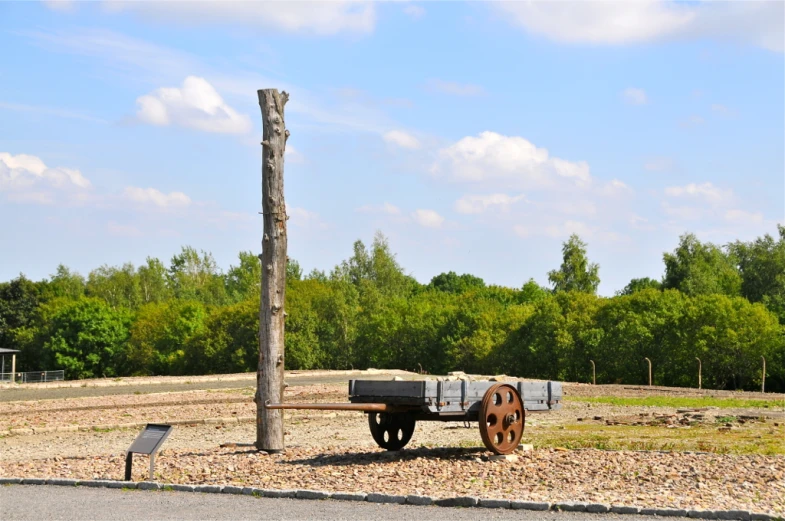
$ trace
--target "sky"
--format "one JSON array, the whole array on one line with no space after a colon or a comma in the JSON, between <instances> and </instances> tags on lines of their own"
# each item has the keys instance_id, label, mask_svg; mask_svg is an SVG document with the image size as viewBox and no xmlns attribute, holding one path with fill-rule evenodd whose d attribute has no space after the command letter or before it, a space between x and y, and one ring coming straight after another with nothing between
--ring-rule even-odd
<instances>
[{"instance_id":1,"label":"sky","mask_svg":"<svg viewBox=\"0 0 785 521\"><path fill-rule=\"evenodd\" d=\"M403 269L424 284L441 272L471 273L490 283L520 288L529 278L547 286L547 273L560 265L562 244L574 232L587 243L588 257L600 265L600 295L612 295L634 278L663 276L662 253L674 250L684 232L718 245L772 234L785 219L785 3L631 0L623 2L296 2L0 2L0 281L23 274L35 280L50 276L61 263L85 275L101 265L141 264L149 255L167 261L185 245L211 252L224 271L237 262L238 251L261 252L261 118L256 89L277 88L291 93L284 117L290 133L285 158L285 195L288 211L289 253L305 270L327 270L351 256L354 240L370 244L376 231L383 232Z\"/></svg>"}]
</instances>

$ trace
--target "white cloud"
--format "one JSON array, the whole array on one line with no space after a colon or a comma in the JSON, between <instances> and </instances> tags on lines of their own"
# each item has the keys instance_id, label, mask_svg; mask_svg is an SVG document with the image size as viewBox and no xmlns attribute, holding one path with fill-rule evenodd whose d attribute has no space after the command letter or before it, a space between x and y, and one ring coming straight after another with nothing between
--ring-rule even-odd
<instances>
[{"instance_id":1,"label":"white cloud","mask_svg":"<svg viewBox=\"0 0 785 521\"><path fill-rule=\"evenodd\" d=\"M320 216L316 213L300 207L290 207L287 203L286 208L286 212L292 225L296 227L311 229L322 230L329 228L329 225L325 222L321 220Z\"/></svg>"},{"instance_id":2,"label":"white cloud","mask_svg":"<svg viewBox=\"0 0 785 521\"><path fill-rule=\"evenodd\" d=\"M691 115L686 119L679 122L679 125L684 128L690 128L699 126L704 124L705 122L704 118L698 115Z\"/></svg>"},{"instance_id":3,"label":"white cloud","mask_svg":"<svg viewBox=\"0 0 785 521\"><path fill-rule=\"evenodd\" d=\"M627 104L636 105L643 105L648 103L648 97L646 93L643 89L630 87L626 89L622 92L622 97Z\"/></svg>"},{"instance_id":4,"label":"white cloud","mask_svg":"<svg viewBox=\"0 0 785 521\"><path fill-rule=\"evenodd\" d=\"M500 193L496 194L482 195L467 195L456 201L455 205L455 209L458 213L467 214L478 214L483 213L489 209L496 208L502 211L508 211L511 205L526 198L523 194L512 197L506 194Z\"/></svg>"},{"instance_id":5,"label":"white cloud","mask_svg":"<svg viewBox=\"0 0 785 521\"><path fill-rule=\"evenodd\" d=\"M513 232L519 237L524 238L535 236L542 236L559 239L568 237L573 234L577 234L583 238L599 238L606 242L612 242L620 239L620 236L614 232L603 231L582 221L567 220L557 224L528 226L520 224L513 226Z\"/></svg>"},{"instance_id":6,"label":"white cloud","mask_svg":"<svg viewBox=\"0 0 785 521\"><path fill-rule=\"evenodd\" d=\"M391 143L403 148L410 149L419 149L421 145L418 139L411 135L405 132L397 130L393 130L388 132L387 132L382 136L385 142Z\"/></svg>"},{"instance_id":7,"label":"white cloud","mask_svg":"<svg viewBox=\"0 0 785 521\"><path fill-rule=\"evenodd\" d=\"M554 187L566 183L579 186L588 185L591 181L588 164L584 162L573 162L550 156L547 149L538 147L522 137L501 135L487 130L476 137L470 136L462 139L450 146L439 151L438 158L431 168L432 174L439 176L443 175L457 181L479 182L500 181L512 187L532 186L539 187Z\"/></svg>"},{"instance_id":8,"label":"white cloud","mask_svg":"<svg viewBox=\"0 0 785 521\"><path fill-rule=\"evenodd\" d=\"M656 157L652 158L645 162L644 169L648 171L667 171L673 169L673 159L666 157Z\"/></svg>"},{"instance_id":9,"label":"white cloud","mask_svg":"<svg viewBox=\"0 0 785 521\"><path fill-rule=\"evenodd\" d=\"M605 184L599 191L600 194L607 197L615 197L625 195L625 196L630 195L634 192L631 188L623 182L617 179L613 179Z\"/></svg>"},{"instance_id":10,"label":"white cloud","mask_svg":"<svg viewBox=\"0 0 785 521\"><path fill-rule=\"evenodd\" d=\"M712 104L711 106L711 110L718 113L727 114L729 111L728 107L724 105L720 104Z\"/></svg>"},{"instance_id":11,"label":"white cloud","mask_svg":"<svg viewBox=\"0 0 785 521\"><path fill-rule=\"evenodd\" d=\"M750 44L779 52L783 52L783 3L774 1L766 2L706 2L686 3L671 1L647 0L625 1L599 2L499 2L493 4L496 9L501 10L506 20L521 26L528 32L566 43L586 43L598 45L622 45L648 42L706 38Z\"/></svg>"},{"instance_id":12,"label":"white cloud","mask_svg":"<svg viewBox=\"0 0 785 521\"><path fill-rule=\"evenodd\" d=\"M419 224L424 227L431 228L440 228L446 219L433 210L427 209L418 209L412 213L412 218Z\"/></svg>"},{"instance_id":13,"label":"white cloud","mask_svg":"<svg viewBox=\"0 0 785 521\"><path fill-rule=\"evenodd\" d=\"M225 102L211 84L201 77L189 76L184 80L182 88L160 88L152 93L138 98L137 103L138 107L137 116L139 120L153 125L166 126L173 124L208 132L229 133L245 133L253 129L248 115L239 114Z\"/></svg>"},{"instance_id":14,"label":"white cloud","mask_svg":"<svg viewBox=\"0 0 785 521\"><path fill-rule=\"evenodd\" d=\"M700 184L692 183L682 186L674 186L665 188L665 194L671 197L681 197L698 199L713 204L718 204L730 201L733 197L733 192L728 189L722 189L714 185L710 182Z\"/></svg>"},{"instance_id":15,"label":"white cloud","mask_svg":"<svg viewBox=\"0 0 785 521\"><path fill-rule=\"evenodd\" d=\"M180 208L189 206L192 201L187 195L181 192L172 192L165 194L158 190L153 188L143 188L128 186L123 190L123 198L129 201L140 204L150 204L162 208Z\"/></svg>"},{"instance_id":16,"label":"white cloud","mask_svg":"<svg viewBox=\"0 0 785 521\"><path fill-rule=\"evenodd\" d=\"M75 10L76 1L70 0L43 0L43 3L50 9L55 11L68 12Z\"/></svg>"},{"instance_id":17,"label":"white cloud","mask_svg":"<svg viewBox=\"0 0 785 521\"><path fill-rule=\"evenodd\" d=\"M390 215L400 215L401 211L398 207L389 203L385 202L381 206L365 205L356 209L357 213L378 213Z\"/></svg>"},{"instance_id":18,"label":"white cloud","mask_svg":"<svg viewBox=\"0 0 785 521\"><path fill-rule=\"evenodd\" d=\"M305 157L299 150L292 146L287 143L285 147L285 161L292 163L302 163L306 162ZM256 144L256 140L254 140L254 144Z\"/></svg>"},{"instance_id":19,"label":"white cloud","mask_svg":"<svg viewBox=\"0 0 785 521\"><path fill-rule=\"evenodd\" d=\"M418 5L407 5L402 11L409 16L414 19L418 19L422 18L425 14L425 9Z\"/></svg>"},{"instance_id":20,"label":"white cloud","mask_svg":"<svg viewBox=\"0 0 785 521\"><path fill-rule=\"evenodd\" d=\"M731 223L738 224L761 224L764 220L763 214L760 212L749 212L738 209L731 209L726 212L724 216L725 220Z\"/></svg>"},{"instance_id":21,"label":"white cloud","mask_svg":"<svg viewBox=\"0 0 785 521\"><path fill-rule=\"evenodd\" d=\"M272 31L329 35L340 33L369 33L374 30L376 19L375 7L372 2L351 0L274 2L270 1L241 1L226 0L219 2L162 2L110 1L103 3L107 10L133 12L146 21L162 21L189 24L236 24Z\"/></svg>"},{"instance_id":22,"label":"white cloud","mask_svg":"<svg viewBox=\"0 0 785 521\"><path fill-rule=\"evenodd\" d=\"M663 212L668 216L680 220L688 220L686 221L698 220L704 217L708 213L704 208L693 206L673 206L665 200L662 204Z\"/></svg>"},{"instance_id":23,"label":"white cloud","mask_svg":"<svg viewBox=\"0 0 785 521\"><path fill-rule=\"evenodd\" d=\"M130 225L126 225L118 223L114 221L108 221L106 228L110 235L124 237L139 237L143 235L141 231L137 227Z\"/></svg>"},{"instance_id":24,"label":"white cloud","mask_svg":"<svg viewBox=\"0 0 785 521\"><path fill-rule=\"evenodd\" d=\"M79 199L77 194L91 187L90 181L82 175L79 170L62 167L50 168L38 157L24 154L12 155L10 153L0 152L0 192L5 192L8 199L18 202L24 202L42 204L51 204L64 197L76 203Z\"/></svg>"},{"instance_id":25,"label":"white cloud","mask_svg":"<svg viewBox=\"0 0 785 521\"><path fill-rule=\"evenodd\" d=\"M464 84L436 79L431 79L426 82L425 86L426 90L437 93L461 96L475 96L484 94L485 92L481 86L472 84Z\"/></svg>"},{"instance_id":26,"label":"white cloud","mask_svg":"<svg viewBox=\"0 0 785 521\"><path fill-rule=\"evenodd\" d=\"M106 124L107 121L99 118L66 109L53 108L41 106L37 106L4 102L0 102L0 109L10 110L20 112L44 115L92 122L97 123Z\"/></svg>"}]
</instances>

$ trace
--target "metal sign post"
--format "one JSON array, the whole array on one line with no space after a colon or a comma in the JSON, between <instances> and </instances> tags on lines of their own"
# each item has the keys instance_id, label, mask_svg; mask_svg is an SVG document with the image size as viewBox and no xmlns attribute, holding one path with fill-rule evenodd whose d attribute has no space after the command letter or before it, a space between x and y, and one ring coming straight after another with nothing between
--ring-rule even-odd
<instances>
[{"instance_id":1,"label":"metal sign post","mask_svg":"<svg viewBox=\"0 0 785 521\"><path fill-rule=\"evenodd\" d=\"M155 454L172 431L172 425L156 424L147 424L144 430L140 433L127 451L125 471L125 480L130 482L132 473L132 459L134 453L141 454L147 454L150 458L149 479L153 481L154 473L154 464Z\"/></svg>"}]
</instances>

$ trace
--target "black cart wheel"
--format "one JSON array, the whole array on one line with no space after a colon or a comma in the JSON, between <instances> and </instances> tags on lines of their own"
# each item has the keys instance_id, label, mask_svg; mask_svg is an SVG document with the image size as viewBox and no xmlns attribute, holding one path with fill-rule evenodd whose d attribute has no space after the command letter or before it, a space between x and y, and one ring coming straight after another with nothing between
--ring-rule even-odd
<instances>
[{"instance_id":1,"label":"black cart wheel","mask_svg":"<svg viewBox=\"0 0 785 521\"><path fill-rule=\"evenodd\" d=\"M413 434L416 422L410 413L383 413L371 412L368 417L371 434L376 442L380 447L390 451L396 451L402 449L410 440Z\"/></svg>"}]
</instances>

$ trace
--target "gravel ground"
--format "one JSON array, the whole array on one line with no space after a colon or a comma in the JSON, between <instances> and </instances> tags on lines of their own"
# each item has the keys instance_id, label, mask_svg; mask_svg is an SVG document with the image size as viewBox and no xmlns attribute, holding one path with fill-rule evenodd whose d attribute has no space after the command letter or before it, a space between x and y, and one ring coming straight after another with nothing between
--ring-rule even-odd
<instances>
[{"instance_id":1,"label":"gravel ground","mask_svg":"<svg viewBox=\"0 0 785 521\"><path fill-rule=\"evenodd\" d=\"M247 442L254 439L252 388L230 390L124 395L6 403L0 416L0 430L69 428L98 425L106 431L31 433L0 436L0 476L122 479L125 452L140 428L117 428L117 424L217 419L213 424L177 425L156 460L156 479L174 483L207 484L238 484L268 488L298 488L447 496L464 495L536 501L581 501L653 507L697 509L740 509L785 515L785 456L539 449L520 453L517 461L489 461L474 423L467 429L459 423L418 422L409 450L390 454L377 448L370 437L365 416L355 412L292 411L286 413L287 453L270 457L241 447L219 447L228 442ZM536 437L539 428L555 429L581 418L667 414L675 410L655 407L624 407L568 401L562 410L527 417L526 437ZM286 401L346 401L346 387L342 384L293 386L286 389ZM637 396L671 392L667 390L596 386L565 384L567 396L607 394ZM146 479L146 458L137 456L134 479ZM704 412L707 416L740 412L724 409ZM682 395L693 395L697 390L676 390Z\"/></svg>"}]
</instances>

